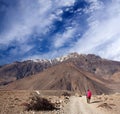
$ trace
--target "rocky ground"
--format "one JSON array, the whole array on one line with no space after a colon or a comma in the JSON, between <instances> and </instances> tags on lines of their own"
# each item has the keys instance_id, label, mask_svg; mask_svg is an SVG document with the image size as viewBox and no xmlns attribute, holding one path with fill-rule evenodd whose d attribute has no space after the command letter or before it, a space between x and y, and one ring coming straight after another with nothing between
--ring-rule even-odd
<instances>
[{"instance_id":1,"label":"rocky ground","mask_svg":"<svg viewBox=\"0 0 120 114\"><path fill-rule=\"evenodd\" d=\"M98 95L93 96L91 100L91 103L89 104L86 103L86 98L85 96L81 96L78 94L73 94L66 92L59 92L55 91L52 93L52 91L50 95L50 92L32 91L0 91L0 114L119 114L120 110L119 105L120 107L120 94L118 93L110 95L102 95L96 96ZM29 110L28 112L27 107L30 102L31 104L31 100L34 96L34 98L37 97L35 96L44 98L46 99L56 107L56 109L44 111L38 110L40 111L34 110ZM56 96L54 95L56 94ZM48 106L47 104L46 106Z\"/></svg>"}]
</instances>

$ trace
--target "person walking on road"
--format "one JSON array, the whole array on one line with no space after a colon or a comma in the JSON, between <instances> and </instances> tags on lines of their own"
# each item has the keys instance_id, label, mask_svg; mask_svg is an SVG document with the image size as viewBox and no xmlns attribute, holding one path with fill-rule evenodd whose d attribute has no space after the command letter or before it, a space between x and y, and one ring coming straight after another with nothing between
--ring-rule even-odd
<instances>
[{"instance_id":1,"label":"person walking on road","mask_svg":"<svg viewBox=\"0 0 120 114\"><path fill-rule=\"evenodd\" d=\"M88 103L90 103L90 101L92 94L90 90L88 89L86 94L87 102Z\"/></svg>"}]
</instances>

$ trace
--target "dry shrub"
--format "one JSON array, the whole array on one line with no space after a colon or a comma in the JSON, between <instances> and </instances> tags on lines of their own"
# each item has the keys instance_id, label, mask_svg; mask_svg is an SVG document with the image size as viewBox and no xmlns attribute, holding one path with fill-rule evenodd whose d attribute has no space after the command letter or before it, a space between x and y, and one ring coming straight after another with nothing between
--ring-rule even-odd
<instances>
[{"instance_id":1,"label":"dry shrub","mask_svg":"<svg viewBox=\"0 0 120 114\"><path fill-rule=\"evenodd\" d=\"M30 111L28 110L42 111L51 111L55 109L57 109L54 104L47 100L47 99L39 97L40 96L35 96L30 98L30 102L27 106L27 110Z\"/></svg>"}]
</instances>

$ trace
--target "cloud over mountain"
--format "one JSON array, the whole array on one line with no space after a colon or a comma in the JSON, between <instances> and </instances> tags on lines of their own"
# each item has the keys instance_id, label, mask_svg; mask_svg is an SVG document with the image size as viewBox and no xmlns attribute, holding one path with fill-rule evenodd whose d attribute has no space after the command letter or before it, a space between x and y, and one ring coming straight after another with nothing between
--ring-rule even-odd
<instances>
[{"instance_id":1,"label":"cloud over mountain","mask_svg":"<svg viewBox=\"0 0 120 114\"><path fill-rule=\"evenodd\" d=\"M10 1L8 0L1 0L0 3L0 60L0 64L3 64L18 60L28 59L33 58L53 58L67 53L76 51L80 53L92 53L97 54L103 57L110 59L120 60L120 46L119 48L120 40L120 34L119 30L120 30L119 24L120 16L120 1L118 0L113 1L113 0L108 1L98 0L71 0L67 1L63 0L48 0L45 4L45 0L19 0L21 1L15 0Z\"/></svg>"}]
</instances>

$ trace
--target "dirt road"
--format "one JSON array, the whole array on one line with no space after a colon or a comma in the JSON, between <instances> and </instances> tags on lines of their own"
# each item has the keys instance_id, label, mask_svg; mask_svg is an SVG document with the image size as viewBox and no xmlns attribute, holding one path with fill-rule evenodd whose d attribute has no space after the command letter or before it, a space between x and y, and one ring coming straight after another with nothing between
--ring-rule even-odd
<instances>
[{"instance_id":1,"label":"dirt road","mask_svg":"<svg viewBox=\"0 0 120 114\"><path fill-rule=\"evenodd\" d=\"M86 101L85 95L84 97L78 97L74 96L70 98L70 102L65 106L64 110L64 114L105 114L107 113L103 112L97 108L96 108L95 104L89 103L91 104L87 104Z\"/></svg>"},{"instance_id":2,"label":"dirt road","mask_svg":"<svg viewBox=\"0 0 120 114\"><path fill-rule=\"evenodd\" d=\"M60 101L60 110L44 111L36 111L34 110L30 111L26 111L26 103L29 103L29 98L35 94L30 94L33 92L29 91L26 91L26 90L24 91L0 91L0 114L120 114L120 93L118 93L110 95L96 95L92 96L91 103L89 104L86 103L86 98L85 96L79 97L77 96L80 96L76 94L75 96L68 97L60 96L62 97L56 96L49 96L52 101L54 101L59 104L59 99ZM38 95L41 94L39 91L36 91L36 92ZM48 96L45 97L48 98Z\"/></svg>"}]
</instances>

